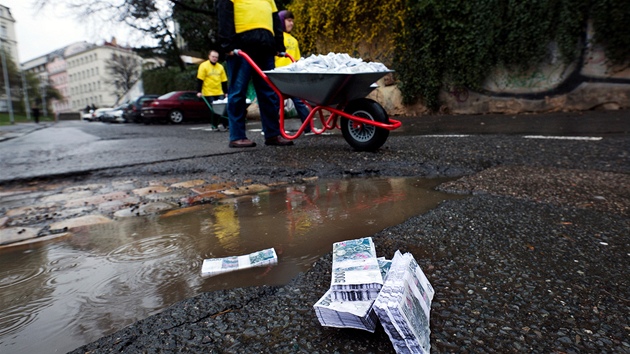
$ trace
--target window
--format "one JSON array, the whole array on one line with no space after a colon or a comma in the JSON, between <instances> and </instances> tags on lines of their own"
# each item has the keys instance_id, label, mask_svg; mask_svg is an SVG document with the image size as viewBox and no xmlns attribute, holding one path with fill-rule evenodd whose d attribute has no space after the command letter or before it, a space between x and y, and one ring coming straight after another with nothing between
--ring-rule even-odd
<instances>
[{"instance_id":1,"label":"window","mask_svg":"<svg viewBox=\"0 0 630 354\"><path fill-rule=\"evenodd\" d=\"M179 98L179 100L189 101L193 101L197 100L197 96L196 93L192 93L192 92L190 93L186 93L182 94Z\"/></svg>"}]
</instances>

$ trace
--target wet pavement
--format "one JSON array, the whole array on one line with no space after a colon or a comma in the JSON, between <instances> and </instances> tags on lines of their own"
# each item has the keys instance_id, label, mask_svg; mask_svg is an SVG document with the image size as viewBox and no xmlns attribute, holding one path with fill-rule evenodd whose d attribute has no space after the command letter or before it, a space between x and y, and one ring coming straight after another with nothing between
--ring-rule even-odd
<instances>
[{"instance_id":1,"label":"wet pavement","mask_svg":"<svg viewBox=\"0 0 630 354\"><path fill-rule=\"evenodd\" d=\"M436 290L431 316L432 352L630 352L629 266L630 146L628 114L623 112L599 113L599 121L617 123L597 125L598 114L591 113L581 129L574 114L543 124L556 130L538 131L533 123L546 117L536 115L520 117L511 133L487 129L495 117L435 117L402 123L409 128L393 134L378 153L354 153L339 135L299 138L291 148L260 147L243 153L198 157L95 170L81 176L6 182L0 191L2 213L0 223L12 241L34 235L46 246L45 237L72 237L72 229L84 223L95 224L127 215L163 212L163 206L171 209L217 201L224 192L199 187L227 182L221 189L251 192L260 188L307 183L313 179L400 176L457 178L440 186L440 190L473 197L443 203L435 209L373 234L378 253L391 258L395 250L413 253ZM260 286L210 292L183 301L162 312L87 345L75 352L260 352L277 353L394 352L382 328L377 333L321 328L311 308L330 283L330 255L313 262L312 268L284 286ZM566 139L544 139L530 135L563 135ZM567 133L594 139L567 139ZM456 120L458 129L447 126Z\"/></svg>"},{"instance_id":2,"label":"wet pavement","mask_svg":"<svg viewBox=\"0 0 630 354\"><path fill-rule=\"evenodd\" d=\"M280 186L237 197L227 197L215 203L176 209L145 217L92 218L93 226L73 227L71 234L37 247L14 246L1 252L4 264L0 272L1 286L0 301L7 304L0 309L0 338L12 336L11 345L4 344L5 351L44 352L51 346L67 351L156 313L179 301L208 291L265 285L285 285L328 252L331 243L345 240L348 233L367 236L434 208L444 200L463 198L433 190L444 180L403 178L377 179L316 180L305 184ZM199 276L203 259L255 252L271 245L281 258L277 266L207 278Z\"/></svg>"}]
</instances>

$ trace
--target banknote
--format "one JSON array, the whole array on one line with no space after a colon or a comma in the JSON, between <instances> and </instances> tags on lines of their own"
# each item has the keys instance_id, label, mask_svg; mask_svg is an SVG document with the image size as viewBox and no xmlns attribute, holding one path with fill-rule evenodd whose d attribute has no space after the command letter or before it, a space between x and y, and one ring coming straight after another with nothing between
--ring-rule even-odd
<instances>
[{"instance_id":1,"label":"banknote","mask_svg":"<svg viewBox=\"0 0 630 354\"><path fill-rule=\"evenodd\" d=\"M332 297L332 290L329 289L314 306L315 311L319 321L322 326L342 328L352 328L365 330L373 333L378 322L378 318L372 308L374 300L362 301L334 301Z\"/></svg>"},{"instance_id":2,"label":"banknote","mask_svg":"<svg viewBox=\"0 0 630 354\"><path fill-rule=\"evenodd\" d=\"M246 255L236 256L232 256L221 258L204 259L201 270L201 275L205 277L212 276L228 272L250 268L277 264L278 259L274 248L269 248Z\"/></svg>"},{"instance_id":3,"label":"banknote","mask_svg":"<svg viewBox=\"0 0 630 354\"><path fill-rule=\"evenodd\" d=\"M391 266L380 293L373 306L374 310L377 314L397 353L430 353L430 329L429 325L431 304L434 294L433 288L412 255L409 253L401 254L398 250L392 260Z\"/></svg>"},{"instance_id":4,"label":"banknote","mask_svg":"<svg viewBox=\"0 0 630 354\"><path fill-rule=\"evenodd\" d=\"M333 244L333 264L331 284L332 294L333 299L337 301L361 301L374 300L378 295L383 283L383 280L377 258L374 244L371 237L357 239L338 242Z\"/></svg>"}]
</instances>

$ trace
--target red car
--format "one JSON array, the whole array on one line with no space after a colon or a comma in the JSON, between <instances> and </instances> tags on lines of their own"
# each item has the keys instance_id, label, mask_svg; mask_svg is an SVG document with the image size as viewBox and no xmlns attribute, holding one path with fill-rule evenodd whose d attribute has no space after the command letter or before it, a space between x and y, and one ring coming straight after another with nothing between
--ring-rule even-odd
<instances>
[{"instance_id":1,"label":"red car","mask_svg":"<svg viewBox=\"0 0 630 354\"><path fill-rule=\"evenodd\" d=\"M146 101L143 105L141 112L142 120L145 124L158 123L171 123L178 124L183 122L196 121L210 121L212 114L210 110L202 98L197 97L196 91L174 91L163 95L153 100Z\"/></svg>"}]
</instances>

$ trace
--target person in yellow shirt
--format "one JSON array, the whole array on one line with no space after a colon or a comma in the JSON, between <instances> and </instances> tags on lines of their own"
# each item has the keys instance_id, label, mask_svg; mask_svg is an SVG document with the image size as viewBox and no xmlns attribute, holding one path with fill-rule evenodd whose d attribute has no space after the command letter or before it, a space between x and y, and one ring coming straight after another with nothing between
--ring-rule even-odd
<instances>
[{"instance_id":1,"label":"person in yellow shirt","mask_svg":"<svg viewBox=\"0 0 630 354\"><path fill-rule=\"evenodd\" d=\"M219 58L219 53L215 50L210 50L208 54L208 60L201 63L198 68L197 77L197 97L204 97L208 103L226 98L227 84L227 76L224 67L218 62ZM226 131L230 121L226 118L213 113L212 115L211 124L220 131Z\"/></svg>"},{"instance_id":2,"label":"person in yellow shirt","mask_svg":"<svg viewBox=\"0 0 630 354\"><path fill-rule=\"evenodd\" d=\"M292 12L287 10L283 10L278 13L281 23L283 31L284 43L287 53L296 60L301 58L298 40L290 34L294 26L294 16ZM291 98L301 121L304 122L311 111L303 102L302 100L295 98ZM290 58L284 57L276 57L275 62L275 67L280 67L288 65L292 63ZM304 132L306 134L311 134L311 129L310 124L305 127Z\"/></svg>"},{"instance_id":3,"label":"person in yellow shirt","mask_svg":"<svg viewBox=\"0 0 630 354\"><path fill-rule=\"evenodd\" d=\"M266 145L285 146L294 145L293 141L284 138L281 134L279 120L279 98L269 85L258 75L244 58L234 54L234 50L238 49L248 54L260 69L264 71L274 69L274 58L278 53L286 51L283 41L283 35L276 4L274 0L217 0L216 5L218 21L218 41L223 52L227 54L226 62L230 73L229 79L227 112L230 122L230 140L229 147L238 148L255 147L256 143L247 138L246 121L246 99L247 87L251 79L255 90L261 117L261 121Z\"/></svg>"}]
</instances>

